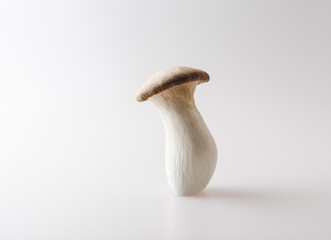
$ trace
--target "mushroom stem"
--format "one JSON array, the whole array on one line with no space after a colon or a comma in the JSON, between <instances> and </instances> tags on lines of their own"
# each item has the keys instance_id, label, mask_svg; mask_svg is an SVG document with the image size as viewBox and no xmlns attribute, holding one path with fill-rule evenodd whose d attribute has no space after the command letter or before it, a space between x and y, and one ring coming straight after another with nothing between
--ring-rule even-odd
<instances>
[{"instance_id":1,"label":"mushroom stem","mask_svg":"<svg viewBox=\"0 0 331 240\"><path fill-rule=\"evenodd\" d=\"M217 150L215 142L201 115L196 107L194 99L194 93L198 82L194 81L173 87L153 96L149 98L156 106L161 116L165 130L166 140L166 170L168 182L173 195L191 195L202 191L208 184L214 172L216 166L217 156Z\"/></svg>"}]
</instances>

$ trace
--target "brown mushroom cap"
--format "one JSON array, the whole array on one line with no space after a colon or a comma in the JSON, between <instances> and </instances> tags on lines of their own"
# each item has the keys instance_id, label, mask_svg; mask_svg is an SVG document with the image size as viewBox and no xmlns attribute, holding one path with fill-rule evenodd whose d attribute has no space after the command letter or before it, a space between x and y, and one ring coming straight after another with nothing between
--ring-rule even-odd
<instances>
[{"instance_id":1,"label":"brown mushroom cap","mask_svg":"<svg viewBox=\"0 0 331 240\"><path fill-rule=\"evenodd\" d=\"M201 70L189 67L176 66L174 67L170 67L156 73L149 78L141 87L137 92L136 98L138 102L146 101L150 97L163 91L178 85L184 84L189 82L198 81L198 84L209 81L209 75L205 72Z\"/></svg>"}]
</instances>

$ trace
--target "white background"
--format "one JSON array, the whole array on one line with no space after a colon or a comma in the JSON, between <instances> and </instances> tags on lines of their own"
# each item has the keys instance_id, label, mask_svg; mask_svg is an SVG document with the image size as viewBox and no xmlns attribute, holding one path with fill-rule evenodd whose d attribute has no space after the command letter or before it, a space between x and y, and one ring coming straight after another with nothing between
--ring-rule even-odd
<instances>
[{"instance_id":1,"label":"white background","mask_svg":"<svg viewBox=\"0 0 331 240\"><path fill-rule=\"evenodd\" d=\"M70 1L0 1L0 239L44 240L61 239L191 239L331 239L331 34L331 1ZM206 70L211 76L210 82L198 86L195 97L197 105L216 141L219 152L218 165L213 178L207 188L198 196L181 198L171 196L167 185L164 167L164 130L156 109L150 102L136 103L135 92L149 76L164 68L177 65L190 66Z\"/></svg>"}]
</instances>

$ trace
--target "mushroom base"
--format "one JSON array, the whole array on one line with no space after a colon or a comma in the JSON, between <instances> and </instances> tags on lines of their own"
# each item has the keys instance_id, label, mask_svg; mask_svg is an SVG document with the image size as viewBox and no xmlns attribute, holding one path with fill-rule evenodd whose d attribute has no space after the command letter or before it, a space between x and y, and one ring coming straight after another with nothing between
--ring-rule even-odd
<instances>
[{"instance_id":1,"label":"mushroom base","mask_svg":"<svg viewBox=\"0 0 331 240\"><path fill-rule=\"evenodd\" d=\"M175 87L149 98L157 107L161 116L165 130L166 136L166 172L168 181L172 194L182 196L195 194L203 190L209 182L215 170L217 159L217 150L215 142L210 132L195 105L193 95L197 82L193 82Z\"/></svg>"}]
</instances>

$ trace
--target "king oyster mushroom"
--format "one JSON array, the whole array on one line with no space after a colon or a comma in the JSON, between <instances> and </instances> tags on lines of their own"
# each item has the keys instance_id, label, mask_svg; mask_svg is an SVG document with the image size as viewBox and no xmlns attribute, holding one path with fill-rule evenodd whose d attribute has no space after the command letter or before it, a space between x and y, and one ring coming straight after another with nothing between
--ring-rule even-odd
<instances>
[{"instance_id":1,"label":"king oyster mushroom","mask_svg":"<svg viewBox=\"0 0 331 240\"><path fill-rule=\"evenodd\" d=\"M137 92L136 98L138 102L149 100L156 106L162 119L166 135L166 172L169 185L173 195L190 195L195 194L203 190L209 182L215 170L217 159L217 150L215 142L195 104L194 93L197 85L209 81L209 75L204 71L197 69L188 67L176 66L157 72L148 79Z\"/></svg>"}]
</instances>

